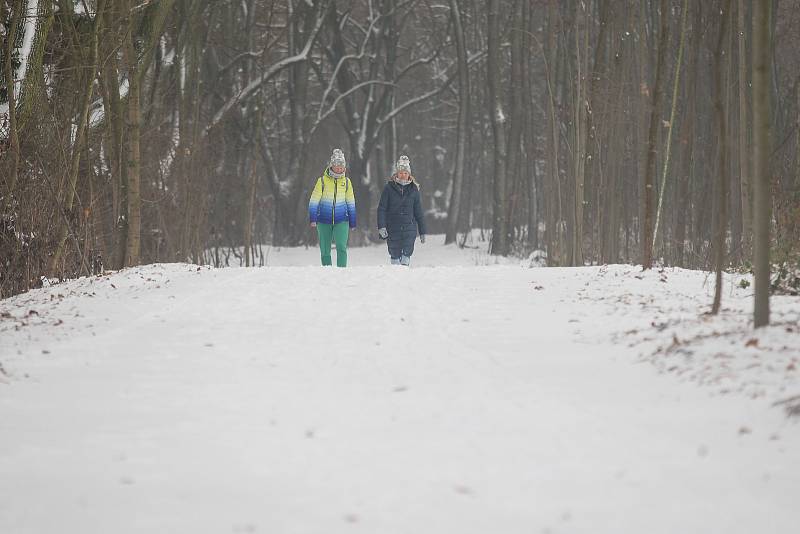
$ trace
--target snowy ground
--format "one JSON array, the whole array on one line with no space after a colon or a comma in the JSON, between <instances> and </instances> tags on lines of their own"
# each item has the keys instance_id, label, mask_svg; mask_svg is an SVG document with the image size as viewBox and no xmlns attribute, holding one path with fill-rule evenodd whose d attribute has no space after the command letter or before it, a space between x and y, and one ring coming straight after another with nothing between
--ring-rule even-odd
<instances>
[{"instance_id":1,"label":"snowy ground","mask_svg":"<svg viewBox=\"0 0 800 534\"><path fill-rule=\"evenodd\" d=\"M413 269L386 266L385 248L352 249L348 270L319 268L315 249L270 250L266 268L216 269L178 264L145 266L110 275L67 282L0 302L0 533L351 533L709 533L795 533L800 516L795 497L800 486L800 423L774 403L799 394L800 301L773 298L777 325L755 335L747 327L749 292L728 282L723 318L698 318L710 302L711 280L702 273L678 270L643 273L631 266L566 269L526 269L514 264L497 265L480 250L460 250L433 242L418 247Z\"/></svg>"}]
</instances>

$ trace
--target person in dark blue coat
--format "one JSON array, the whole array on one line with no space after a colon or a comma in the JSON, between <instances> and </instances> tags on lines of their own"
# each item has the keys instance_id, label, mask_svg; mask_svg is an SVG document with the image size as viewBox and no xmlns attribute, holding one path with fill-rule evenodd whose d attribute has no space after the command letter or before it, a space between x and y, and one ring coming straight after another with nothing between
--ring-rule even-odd
<instances>
[{"instance_id":1,"label":"person in dark blue coat","mask_svg":"<svg viewBox=\"0 0 800 534\"><path fill-rule=\"evenodd\" d=\"M412 175L409 158L403 154L398 161L395 167L395 172L384 187L377 210L377 217L378 229L381 239L387 240L388 250L392 264L409 266L418 232L421 243L425 243L426 229L423 214L419 186Z\"/></svg>"}]
</instances>

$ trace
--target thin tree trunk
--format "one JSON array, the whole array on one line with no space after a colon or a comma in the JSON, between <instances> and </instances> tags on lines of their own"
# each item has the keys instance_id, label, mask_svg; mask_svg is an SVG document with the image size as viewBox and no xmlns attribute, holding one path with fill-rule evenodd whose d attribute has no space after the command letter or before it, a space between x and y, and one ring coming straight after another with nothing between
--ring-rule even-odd
<instances>
[{"instance_id":1,"label":"thin tree trunk","mask_svg":"<svg viewBox=\"0 0 800 534\"><path fill-rule=\"evenodd\" d=\"M448 212L445 245L455 242L458 227L463 185L467 141L469 133L469 107L470 99L466 41L460 12L457 0L450 0L451 13L454 25L458 59L459 77L459 100L456 147L455 166L453 177L453 184Z\"/></svg>"},{"instance_id":2,"label":"thin tree trunk","mask_svg":"<svg viewBox=\"0 0 800 534\"><path fill-rule=\"evenodd\" d=\"M636 198L638 199L638 205L636 210L629 210L629 214L632 220L625 226L631 229L628 235L638 234L637 244L641 249L645 215L644 180L647 173L648 149L647 143L648 135L648 115L652 115L651 109L653 94L653 89L651 85L649 67L651 63L646 13L647 3L636 0L630 0L631 26L637 24L639 37L635 47L637 52L638 82L639 89L636 101L637 109L635 114L637 131L634 143L637 160ZM633 213L638 214L633 221ZM641 250L639 256L641 262Z\"/></svg>"},{"instance_id":3,"label":"thin tree trunk","mask_svg":"<svg viewBox=\"0 0 800 534\"><path fill-rule=\"evenodd\" d=\"M127 167L124 163L125 153L124 139L125 125L125 115L120 94L119 79L119 68L116 50L117 42L109 35L116 30L113 10L107 9L104 15L104 38L100 41L104 44L101 49L102 57L107 58L101 70L100 88L102 92L105 114L105 119L110 126L110 133L106 148L112 182L112 211L113 236L111 248L107 250L109 265L118 269L124 267L127 236Z\"/></svg>"},{"instance_id":4,"label":"thin tree trunk","mask_svg":"<svg viewBox=\"0 0 800 534\"><path fill-rule=\"evenodd\" d=\"M523 81L523 92L526 100L523 106L524 135L526 168L528 209L527 226L528 230L526 238L528 247L535 250L539 248L539 234L538 229L540 216L538 207L541 181L537 164L537 143L533 110L535 109L534 103L538 98L533 89L534 76L538 77L538 73L534 74L533 70L528 62L532 54L532 37L535 30L531 13L532 7L530 2L523 2L523 27L525 31L523 37L523 52L526 63Z\"/></svg>"},{"instance_id":5,"label":"thin tree trunk","mask_svg":"<svg viewBox=\"0 0 800 534\"><path fill-rule=\"evenodd\" d=\"M128 181L127 196L127 238L126 243L125 266L131 266L139 264L140 260L141 238L141 199L140 190L141 170L140 147L140 82L138 74L138 61L137 52L134 46L134 31L135 27L131 22L123 48L128 71L128 78L129 86L127 102L127 137L128 141L127 162L127 177Z\"/></svg>"},{"instance_id":6,"label":"thin tree trunk","mask_svg":"<svg viewBox=\"0 0 800 534\"><path fill-rule=\"evenodd\" d=\"M14 70L12 65L14 46L16 39L17 27L22 16L22 0L17 0L11 4L11 18L6 41L4 69L4 77L7 91L8 107L8 123L11 158L10 173L6 179L6 193L0 213L4 212L9 204L17 182L20 154L19 141L17 131L15 84ZM0 19L6 20L6 13L4 8L0 14Z\"/></svg>"},{"instance_id":7,"label":"thin tree trunk","mask_svg":"<svg viewBox=\"0 0 800 534\"><path fill-rule=\"evenodd\" d=\"M753 134L753 190L754 196L753 219L754 310L754 326L758 328L769 324L770 259L770 233L769 226L771 218L770 190L771 174L770 170L771 144L770 66L771 45L770 26L770 2L764 1L753 3Z\"/></svg>"},{"instance_id":8,"label":"thin tree trunk","mask_svg":"<svg viewBox=\"0 0 800 534\"><path fill-rule=\"evenodd\" d=\"M552 266L560 265L563 260L561 252L562 248L559 231L562 219L562 210L560 192L559 152L560 144L558 114L558 107L556 97L556 89L558 50L558 43L557 39L559 28L558 0L551 0L549 5L548 24L548 45L545 55L547 59L546 70L546 76L548 100L547 117L548 121L547 136L547 173L546 177L548 200L545 204L547 212L546 217L545 239L547 244L548 264Z\"/></svg>"},{"instance_id":9,"label":"thin tree trunk","mask_svg":"<svg viewBox=\"0 0 800 534\"><path fill-rule=\"evenodd\" d=\"M713 96L715 121L717 126L718 150L718 190L716 226L714 236L715 290L711 313L716 314L720 311L724 263L726 256L726 232L728 221L728 159L729 155L728 146L727 121L723 100L725 92L723 76L723 54L730 15L730 0L722 0L721 10L722 14L718 39L714 54L714 89Z\"/></svg>"},{"instance_id":10,"label":"thin tree trunk","mask_svg":"<svg viewBox=\"0 0 800 534\"><path fill-rule=\"evenodd\" d=\"M251 258L253 246L253 237L254 211L256 193L258 182L257 162L253 157L249 175L248 188L246 200L243 227L244 255L246 268L251 266Z\"/></svg>"},{"instance_id":11,"label":"thin tree trunk","mask_svg":"<svg viewBox=\"0 0 800 534\"><path fill-rule=\"evenodd\" d=\"M17 127L18 131L24 130L31 119L41 117L41 100L47 98L43 65L45 53L48 49L48 43L52 43L50 32L55 18L53 0L39 0L36 11L30 14L37 19L34 25L34 32L28 56L25 77L17 94Z\"/></svg>"},{"instance_id":12,"label":"thin tree trunk","mask_svg":"<svg viewBox=\"0 0 800 534\"><path fill-rule=\"evenodd\" d=\"M199 200L200 178L194 171L196 156L198 149L196 141L199 137L198 132L201 127L198 123L200 100L200 69L202 44L201 39L201 29L202 7L198 1L182 3L185 12L181 15L186 21L186 36L178 57L181 63L178 83L179 91L179 136L180 140L176 160L177 177L176 184L178 203L177 231L179 235L175 259L179 261L187 261L193 253L195 229L202 205Z\"/></svg>"},{"instance_id":13,"label":"thin tree trunk","mask_svg":"<svg viewBox=\"0 0 800 534\"><path fill-rule=\"evenodd\" d=\"M728 247L728 263L735 261L740 263L742 244L742 211L740 173L734 171L734 162L737 157L737 145L733 137L733 107L739 107L733 95L734 45L736 22L734 18L735 0L731 0L728 7L731 11L724 52L725 58L725 111L729 138L726 142L728 149L726 157L728 161L728 223L730 235Z\"/></svg>"},{"instance_id":14,"label":"thin tree trunk","mask_svg":"<svg viewBox=\"0 0 800 534\"><path fill-rule=\"evenodd\" d=\"M276 202L286 202L285 212L292 215L282 219L276 229L276 244L294 245L304 238L307 232L308 226L305 222L307 215L307 197L303 193L308 190L309 179L304 175L308 141L306 134L306 122L308 99L310 62L302 61L291 65L288 69L291 138L288 176L291 185L288 196L276 198ZM290 54L294 55L300 52L314 26L316 11L310 4L298 1L296 19L290 23L289 40ZM253 25L248 25L248 31L253 32Z\"/></svg>"},{"instance_id":15,"label":"thin tree trunk","mask_svg":"<svg viewBox=\"0 0 800 534\"><path fill-rule=\"evenodd\" d=\"M684 48L688 7L688 0L683 0L683 5L681 19L680 45L676 62L673 84L672 100L665 152L660 192L658 198L658 202L653 237L653 250L655 250L660 219L662 211L664 197L667 181L671 150L672 135L676 114L680 76Z\"/></svg>"},{"instance_id":16,"label":"thin tree trunk","mask_svg":"<svg viewBox=\"0 0 800 534\"><path fill-rule=\"evenodd\" d=\"M597 224L599 228L600 258L602 263L616 263L619 259L619 244L620 240L619 223L619 205L626 200L620 195L623 180L620 175L624 162L625 133L627 129L627 117L625 113L608 113L609 124L604 131L609 143L609 147L606 159L608 170L601 182L603 187L598 192L597 198L599 215ZM621 82L626 74L623 66L631 46L620 42L611 44L611 60L612 68L609 79L617 81L614 98L610 104L619 110L625 110L626 84ZM617 35L626 25L623 17L625 10L618 6L610 9L611 36Z\"/></svg>"},{"instance_id":17,"label":"thin tree trunk","mask_svg":"<svg viewBox=\"0 0 800 534\"><path fill-rule=\"evenodd\" d=\"M575 5L575 38L577 74L576 78L574 110L574 146L573 156L574 182L574 199L572 228L573 232L572 238L571 263L577 266L583 265L583 233L585 194L585 182L587 127L587 107L588 103L587 90L589 43L589 34L587 20L588 16L585 3L578 1Z\"/></svg>"},{"instance_id":18,"label":"thin tree trunk","mask_svg":"<svg viewBox=\"0 0 800 534\"><path fill-rule=\"evenodd\" d=\"M653 266L653 233L654 227L653 214L654 181L656 173L656 158L658 150L657 142L662 94L662 80L669 34L669 0L660 0L660 7L659 41L657 53L657 59L649 126L647 160L642 192L643 202L642 251L642 265L645 270Z\"/></svg>"},{"instance_id":19,"label":"thin tree trunk","mask_svg":"<svg viewBox=\"0 0 800 534\"><path fill-rule=\"evenodd\" d=\"M510 100L510 117L508 135L507 161L506 208L506 230L508 248L515 241L514 230L517 210L520 194L519 190L522 183L520 168L520 162L522 154L523 112L523 92L524 64L525 58L523 48L524 25L522 19L522 1L516 1L514 5L514 20L510 38L511 55L509 92Z\"/></svg>"},{"instance_id":20,"label":"thin tree trunk","mask_svg":"<svg viewBox=\"0 0 800 534\"><path fill-rule=\"evenodd\" d=\"M490 0L488 7L488 47L487 70L490 114L491 118L494 142L494 177L493 230L491 242L491 254L496 255L507 255L509 251L507 229L507 201L506 197L507 189L506 162L507 152L505 126L506 118L502 103L501 89L500 24L499 0Z\"/></svg>"},{"instance_id":21,"label":"thin tree trunk","mask_svg":"<svg viewBox=\"0 0 800 534\"><path fill-rule=\"evenodd\" d=\"M699 3L693 3L694 19L690 44L691 58L687 78L686 102L688 107L683 124L682 142L685 146L682 158L682 168L679 175L678 200L675 235L676 247L676 264L682 266L687 264L685 256L687 225L691 220L690 205L691 207L690 188L693 176L695 160L695 130L697 107L696 99L699 58L701 42L702 13Z\"/></svg>"},{"instance_id":22,"label":"thin tree trunk","mask_svg":"<svg viewBox=\"0 0 800 534\"><path fill-rule=\"evenodd\" d=\"M738 140L739 164L742 212L742 257L749 257L752 239L752 227L753 221L752 208L752 191L750 161L750 152L747 141L748 121L747 78L747 27L745 19L746 14L744 0L738 0L738 91L739 117Z\"/></svg>"}]
</instances>

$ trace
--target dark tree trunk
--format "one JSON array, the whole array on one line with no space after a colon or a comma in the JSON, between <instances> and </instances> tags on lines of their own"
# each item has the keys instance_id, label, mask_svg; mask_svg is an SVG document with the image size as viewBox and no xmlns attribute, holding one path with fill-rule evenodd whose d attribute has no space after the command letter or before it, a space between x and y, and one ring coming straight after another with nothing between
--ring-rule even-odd
<instances>
[{"instance_id":1,"label":"dark tree trunk","mask_svg":"<svg viewBox=\"0 0 800 534\"><path fill-rule=\"evenodd\" d=\"M445 245L455 242L459 223L463 185L467 141L469 133L468 125L470 92L469 87L469 68L467 62L467 55L466 42L461 14L458 5L458 0L450 0L451 16L454 24L457 49L459 75L459 100L455 164L453 175L453 183L448 212ZM394 158L398 154L393 154Z\"/></svg>"},{"instance_id":2,"label":"dark tree trunk","mask_svg":"<svg viewBox=\"0 0 800 534\"><path fill-rule=\"evenodd\" d=\"M507 173L506 118L502 100L501 84L500 23L499 0L490 0L488 7L488 51L487 66L489 106L494 142L493 159L494 163L493 168L494 179L493 194L493 220L491 246L491 253L495 255L508 255L509 251L507 228Z\"/></svg>"},{"instance_id":3,"label":"dark tree trunk","mask_svg":"<svg viewBox=\"0 0 800 534\"><path fill-rule=\"evenodd\" d=\"M753 186L754 198L753 221L753 234L754 298L754 324L756 328L768 325L770 321L769 299L770 283L770 232L769 228L771 216L770 191L771 124L770 81L771 37L770 30L771 2L764 1L753 3L753 151Z\"/></svg>"},{"instance_id":4,"label":"dark tree trunk","mask_svg":"<svg viewBox=\"0 0 800 534\"><path fill-rule=\"evenodd\" d=\"M728 147L727 120L723 98L725 94L725 87L723 83L724 60L723 54L730 16L730 0L722 0L720 8L722 12L718 39L714 54L714 90L713 97L715 122L717 127L718 153L717 217L714 238L715 290L711 313L716 315L719 311L721 303L723 268L726 256L726 239L728 219L728 164L729 152Z\"/></svg>"},{"instance_id":5,"label":"dark tree trunk","mask_svg":"<svg viewBox=\"0 0 800 534\"><path fill-rule=\"evenodd\" d=\"M656 158L658 151L658 131L661 121L661 103L663 92L663 74L669 37L669 0L661 0L659 18L659 37L655 77L653 85L653 94L650 111L649 131L647 144L648 148L643 187L641 192L643 205L643 220L641 244L642 265L644 269L652 268L653 256L655 178L657 173Z\"/></svg>"}]
</instances>

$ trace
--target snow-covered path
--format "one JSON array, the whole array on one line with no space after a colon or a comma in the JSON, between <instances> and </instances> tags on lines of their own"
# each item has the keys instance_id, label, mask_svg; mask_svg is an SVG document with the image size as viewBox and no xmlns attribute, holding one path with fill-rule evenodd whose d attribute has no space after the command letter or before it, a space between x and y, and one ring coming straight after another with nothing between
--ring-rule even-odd
<instances>
[{"instance_id":1,"label":"snow-covered path","mask_svg":"<svg viewBox=\"0 0 800 534\"><path fill-rule=\"evenodd\" d=\"M0 303L18 324L0 330L0 362L9 376L0 383L0 533L326 533L677 533L794 533L800 518L795 498L800 487L800 428L777 410L745 398L718 396L636 361L634 350L605 342L606 306L572 299L593 273L591 269L524 269L514 266L475 266L473 257L441 252L434 263L450 266L407 269L383 266L383 251L353 251L349 270L288 267L214 270L183 265L154 265L40 290ZM314 263L314 251L293 251L282 263Z\"/></svg>"}]
</instances>

